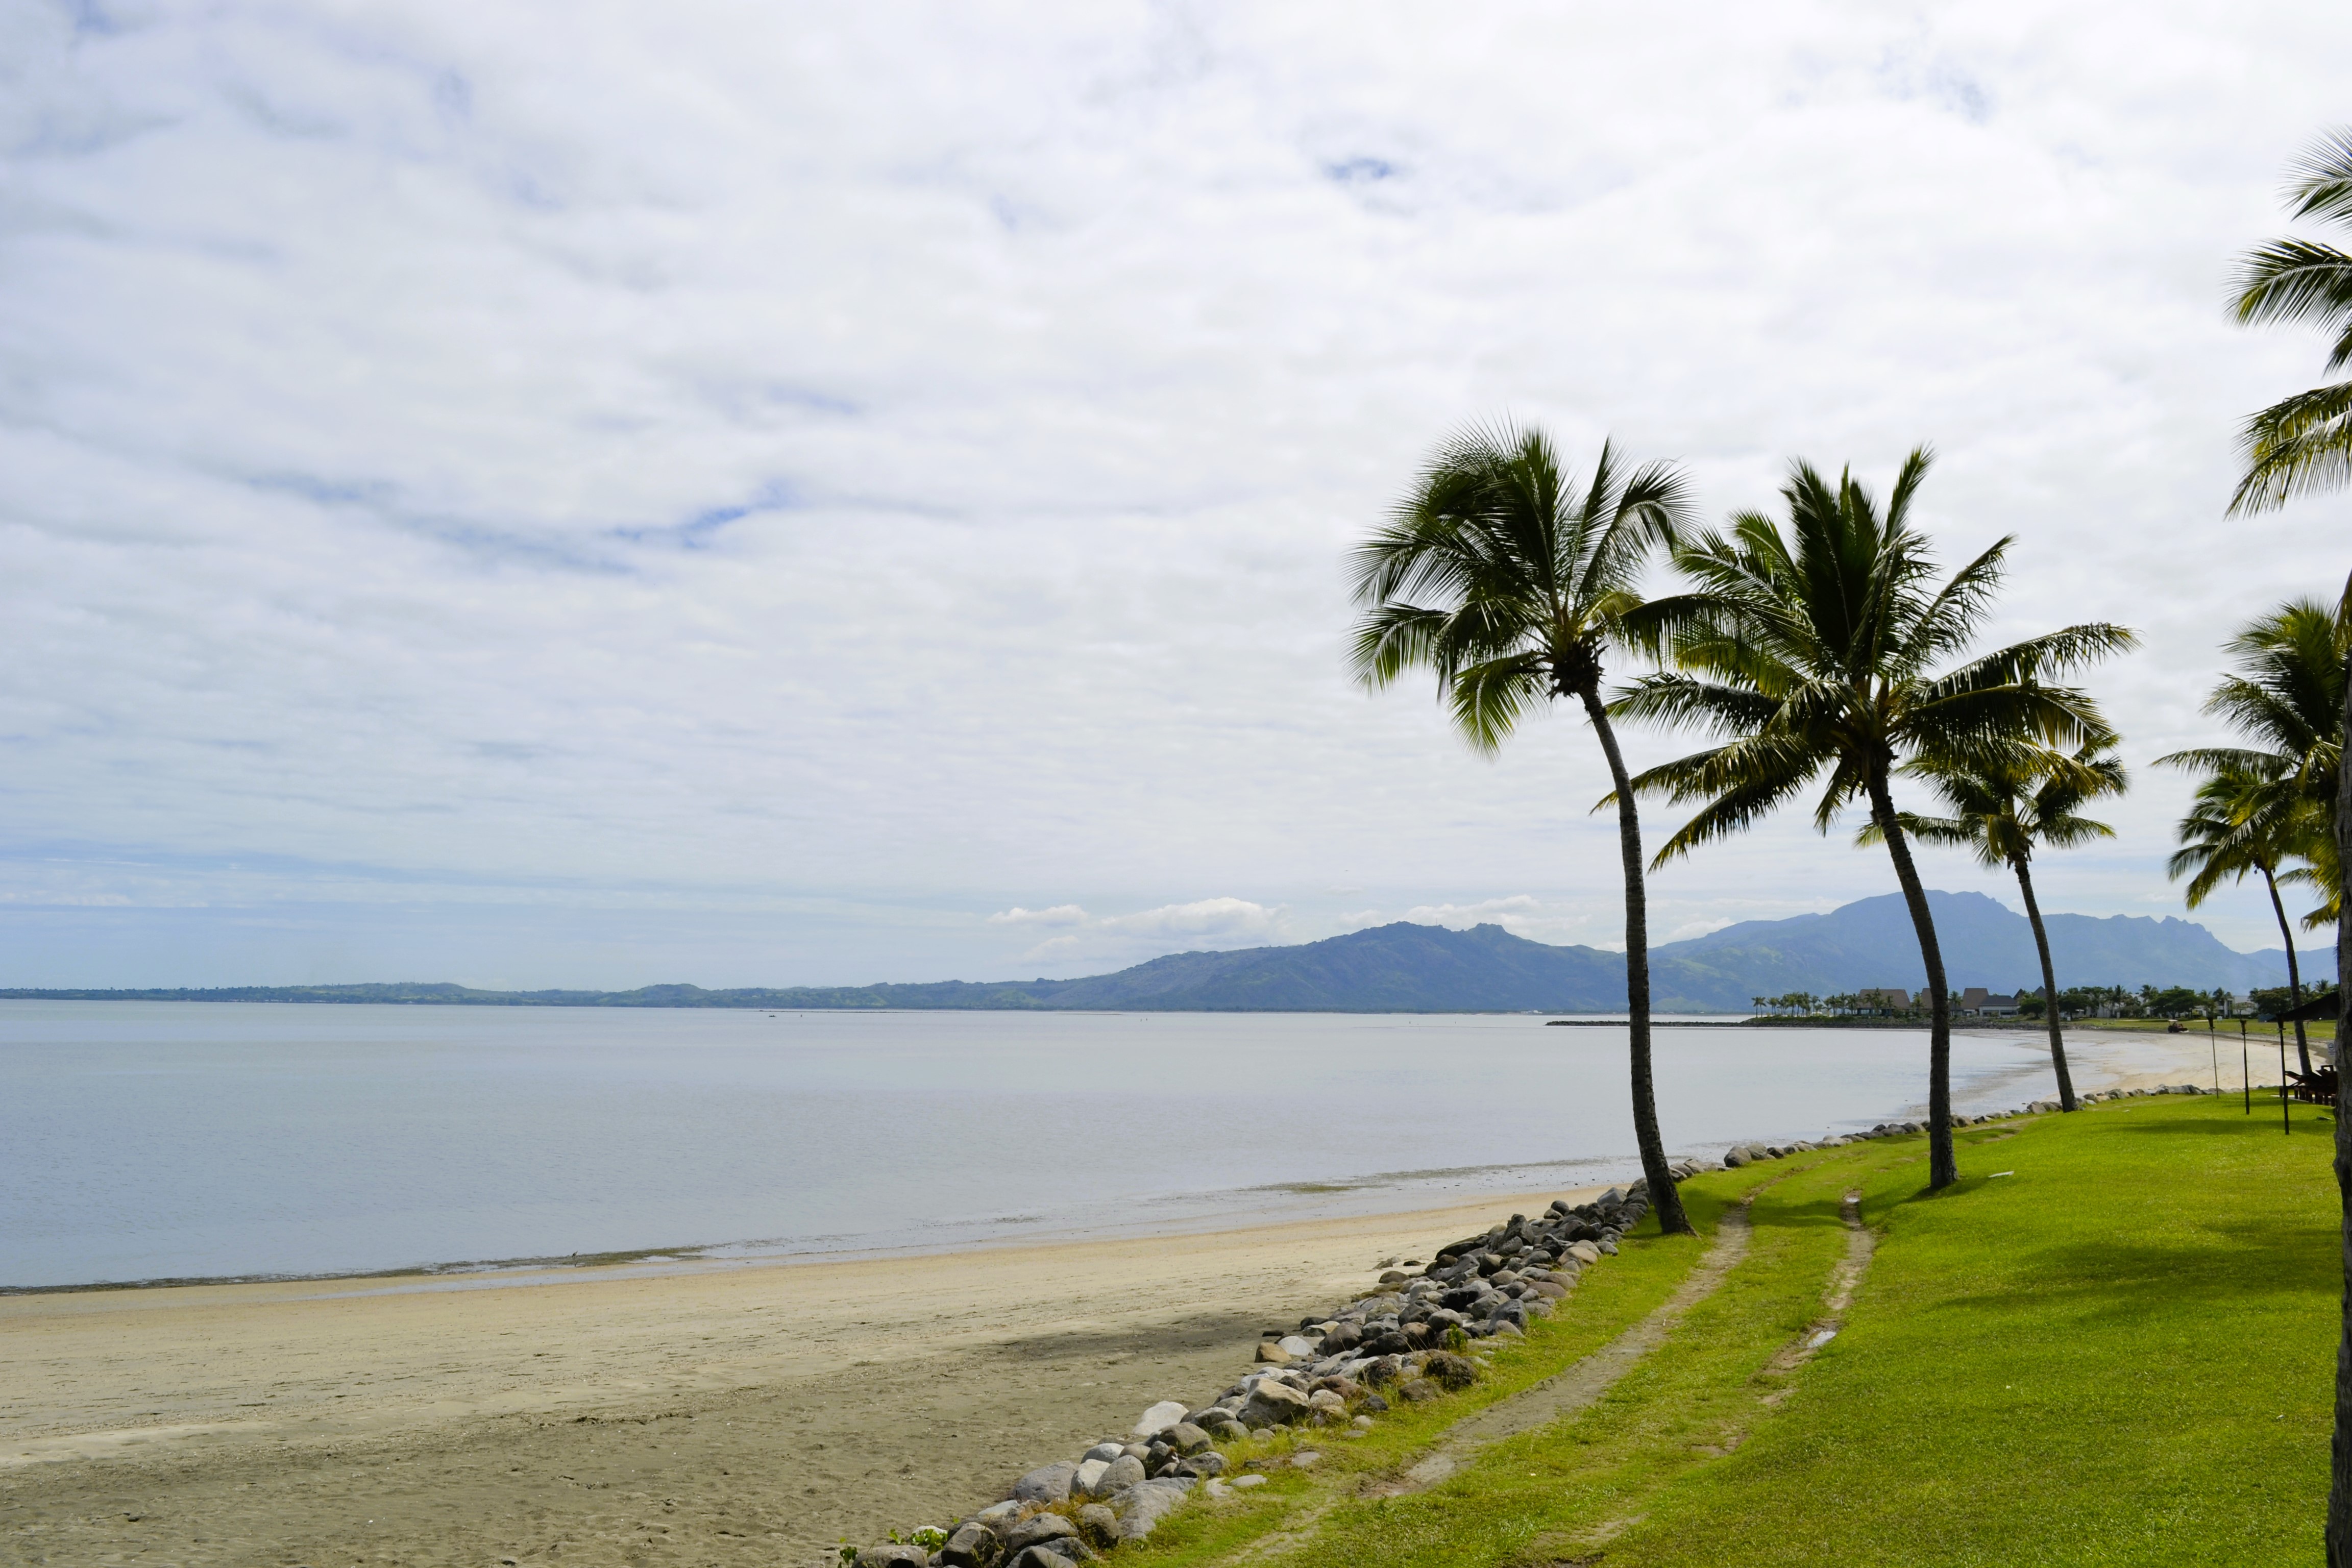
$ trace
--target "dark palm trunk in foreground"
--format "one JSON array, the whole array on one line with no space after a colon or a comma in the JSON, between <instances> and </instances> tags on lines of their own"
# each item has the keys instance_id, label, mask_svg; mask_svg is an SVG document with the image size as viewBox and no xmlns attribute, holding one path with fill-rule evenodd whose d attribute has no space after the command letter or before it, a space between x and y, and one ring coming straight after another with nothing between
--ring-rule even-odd
<instances>
[{"instance_id":1,"label":"dark palm trunk in foreground","mask_svg":"<svg viewBox=\"0 0 2352 1568\"><path fill-rule=\"evenodd\" d=\"M2064 1051L2053 961L2045 926L2040 912L2026 862L2021 859L2014 863L2023 900L2036 942L2044 984L2045 1016L2062 1110L2069 1113L2076 1110L2076 1101Z\"/></svg>"},{"instance_id":2,"label":"dark palm trunk in foreground","mask_svg":"<svg viewBox=\"0 0 2352 1568\"><path fill-rule=\"evenodd\" d=\"M1958 1173L1950 1118L1948 989L1928 903L1896 815L1884 773L1874 770L1868 783L1873 814L1886 845L1913 921L1927 977L1930 996L1929 1191L1939 1190L1958 1181Z\"/></svg>"},{"instance_id":3,"label":"dark palm trunk in foreground","mask_svg":"<svg viewBox=\"0 0 2352 1568\"><path fill-rule=\"evenodd\" d=\"M2304 999L2300 982L2298 959L2290 922L2284 908L2272 870L2264 867L2263 876L2284 942L2290 978L2291 1005L2296 1012L2294 1029L2301 1072L2308 1079L2312 1069L2305 1021L2299 1014Z\"/></svg>"},{"instance_id":4,"label":"dark palm trunk in foreground","mask_svg":"<svg viewBox=\"0 0 2352 1568\"><path fill-rule=\"evenodd\" d=\"M2336 1110L2334 1166L2339 1188L2344 1279L2331 1459L2331 1483L2325 1532L2328 1568L2352 1568L2352 1072L2345 1056L2346 1043L2352 1040L2352 917L2337 921L2336 957L2338 969L2339 1009L2336 1050L2338 1086ZM2339 763L2335 825L2339 867L2352 868L2352 766ZM2343 734L2352 735L2352 659L2348 659Z\"/></svg>"},{"instance_id":5,"label":"dark palm trunk in foreground","mask_svg":"<svg viewBox=\"0 0 2352 1568\"><path fill-rule=\"evenodd\" d=\"M1651 996L1646 935L1646 902L1641 836L1633 792L1617 742L1596 689L1579 693L1609 763L1617 802L1624 881L1626 962L1633 1108L1638 1145L1652 1203L1664 1234L1692 1234L1666 1162L1654 1104L1652 1056Z\"/></svg>"}]
</instances>

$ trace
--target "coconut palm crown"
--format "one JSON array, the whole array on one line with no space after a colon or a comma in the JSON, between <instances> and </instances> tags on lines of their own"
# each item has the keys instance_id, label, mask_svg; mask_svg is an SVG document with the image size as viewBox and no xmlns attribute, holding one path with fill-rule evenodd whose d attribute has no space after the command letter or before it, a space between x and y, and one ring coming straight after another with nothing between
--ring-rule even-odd
<instances>
[{"instance_id":1,"label":"coconut palm crown","mask_svg":"<svg viewBox=\"0 0 2352 1568\"><path fill-rule=\"evenodd\" d=\"M2279 798L2281 809L2317 811L2323 827L2332 817L2342 763L2347 658L2352 656L2352 583L2347 583L2346 598L2334 607L2308 597L2291 600L2245 624L2225 647L2235 668L2217 683L2201 710L2221 719L2250 743L2239 746L2196 748L2168 754L2158 762L2216 777L2226 774L2263 784Z\"/></svg>"},{"instance_id":2,"label":"coconut palm crown","mask_svg":"<svg viewBox=\"0 0 2352 1568\"><path fill-rule=\"evenodd\" d=\"M2290 856L2308 850L2321 826L2315 812L2281 786L2283 769L2271 758L2263 765L2214 769L2198 788L2190 812L2176 826L2180 847L2168 859L2168 876L2190 878L2183 900L2194 910L2225 882L2237 882L2252 873L2262 878L2284 942L2293 1006L2299 1009L2303 1001L2299 961L2292 928L2281 896L2282 867ZM2313 1071L2305 1022L2298 1016L2294 1025L2301 1070L2307 1076Z\"/></svg>"},{"instance_id":3,"label":"coconut palm crown","mask_svg":"<svg viewBox=\"0 0 2352 1568\"><path fill-rule=\"evenodd\" d=\"M1628 617L1634 632L1675 667L1633 682L1610 707L1612 713L1714 731L1721 743L1646 772L1632 782L1637 791L1705 804L1659 850L1659 863L1749 826L1822 782L1813 821L1825 833L1846 807L1864 802L1890 854L1919 939L1930 996L1930 1188L1958 1179L1949 1122L1949 996L1930 910L1890 793L1895 768L1916 756L1954 756L2027 740L2066 748L2113 743L2113 735L2085 694L2046 680L2133 643L2133 633L2105 624L2076 625L1945 668L1969 647L1993 603L2009 540L2000 541L1937 586L1931 548L1908 516L1933 458L1924 447L1905 460L1885 510L1848 472L1833 482L1800 461L1783 488L1787 522L1750 510L1675 552L1675 563L1696 585Z\"/></svg>"},{"instance_id":4,"label":"coconut palm crown","mask_svg":"<svg viewBox=\"0 0 2352 1568\"><path fill-rule=\"evenodd\" d=\"M2129 781L2121 762L2089 745L2071 756L2042 746L2011 744L1956 756L1926 756L1906 763L1901 772L1926 781L1951 815L1938 817L1899 811L1896 820L1916 840L1970 849L1982 866L2010 869L2018 880L2042 970L2044 1013L2063 1111L2077 1109L2057 1005L2059 992L2045 924L2030 869L2036 847L2064 848L2115 836L2111 826L2081 815L2081 807L2093 798L2123 795ZM1874 821L1863 830L1864 843L1883 837Z\"/></svg>"},{"instance_id":5,"label":"coconut palm crown","mask_svg":"<svg viewBox=\"0 0 2352 1568\"><path fill-rule=\"evenodd\" d=\"M2332 608L2313 598L2294 599L2246 624L2226 645L2235 668L2218 683L2202 710L2224 720L2251 744L2190 749L2158 759L2204 776L2191 812L2178 826L2181 849L2171 858L2172 876L2191 876L2186 900L2193 909L2222 882L2260 873L2286 941L2291 993L2298 1006L2302 999L2299 960L2279 890L2281 884L2315 885L2322 900L2304 925L2332 923L2331 910L2341 905L2333 828L2342 763L2347 657L2352 654L2352 597ZM2297 1043L2305 1074L2312 1071L2305 1029L2298 1020Z\"/></svg>"},{"instance_id":6,"label":"coconut palm crown","mask_svg":"<svg viewBox=\"0 0 2352 1568\"><path fill-rule=\"evenodd\" d=\"M2252 416L2241 433L2247 469L2230 504L2231 512L2251 513L2278 506L2300 494L2340 486L2352 479L2352 381L2338 381L2288 396ZM2268 241L2242 258L2234 281L2233 314L2243 324L2315 324L2334 337L2326 368L2331 374L2352 363L2352 254L2324 242L2291 237ZM2291 216L2352 227L2352 130L2340 130L2325 137L2294 166L2287 194Z\"/></svg>"},{"instance_id":7,"label":"coconut palm crown","mask_svg":"<svg viewBox=\"0 0 2352 1568\"><path fill-rule=\"evenodd\" d=\"M1538 430L1506 426L1465 430L1440 447L1386 522L1353 553L1354 594L1363 611L1355 631L1350 664L1364 684L1378 689L1415 668L1433 670L1459 732L1479 752L1493 752L1527 715L1564 696L1582 702L1623 799L1618 818L1624 878L1630 1058L1635 1131L1652 1202L1666 1232L1689 1232L1657 1125L1653 1083L1645 895L1639 826L1622 754L1600 696L1604 658L1622 638L1625 616L1640 607L1639 581L1645 565L1677 539L1689 513L1686 481L1662 462L1627 469L1605 443L1588 481L1579 486L1565 471L1551 441Z\"/></svg>"}]
</instances>

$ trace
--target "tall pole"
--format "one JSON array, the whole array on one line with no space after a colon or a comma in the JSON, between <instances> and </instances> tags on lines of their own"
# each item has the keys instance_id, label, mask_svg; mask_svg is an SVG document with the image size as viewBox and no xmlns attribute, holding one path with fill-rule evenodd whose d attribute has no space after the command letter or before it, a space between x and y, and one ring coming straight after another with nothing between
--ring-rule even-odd
<instances>
[{"instance_id":1,"label":"tall pole","mask_svg":"<svg viewBox=\"0 0 2352 1568\"><path fill-rule=\"evenodd\" d=\"M2245 1100L2245 1114L2251 1116L2250 1060L2250 1050L2246 1020L2242 1017L2240 1021L2242 1037L2242 1087Z\"/></svg>"},{"instance_id":2,"label":"tall pole","mask_svg":"<svg viewBox=\"0 0 2352 1568\"><path fill-rule=\"evenodd\" d=\"M2279 1032L2280 1070L2280 1091L2283 1122L2283 1134L2291 1135L2291 1112L2288 1096L2284 1046L2284 1029L2282 1022Z\"/></svg>"},{"instance_id":3,"label":"tall pole","mask_svg":"<svg viewBox=\"0 0 2352 1568\"><path fill-rule=\"evenodd\" d=\"M2218 1072L2218 1047L2213 1015L2210 1011L2208 1016L2209 1034L2209 1054L2211 1058L2214 1089L2217 1098L2221 1092Z\"/></svg>"}]
</instances>

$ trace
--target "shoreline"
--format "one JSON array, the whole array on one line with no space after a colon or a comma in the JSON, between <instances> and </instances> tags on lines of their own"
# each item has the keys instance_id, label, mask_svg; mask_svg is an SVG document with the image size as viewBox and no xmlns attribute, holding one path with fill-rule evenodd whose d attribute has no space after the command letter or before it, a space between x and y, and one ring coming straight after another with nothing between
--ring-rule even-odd
<instances>
[{"instance_id":1,"label":"shoreline","mask_svg":"<svg viewBox=\"0 0 2352 1568\"><path fill-rule=\"evenodd\" d=\"M473 1521L517 1551L511 1521L544 1517L567 1562L626 1562L652 1531L699 1563L799 1562L963 1503L983 1505L1043 1456L1080 1451L1154 1400L1207 1395L1302 1310L1363 1295L1382 1272L1507 1216L1597 1195L1601 1183L1477 1192L1375 1213L1276 1219L1181 1233L1015 1242L950 1251L653 1269L629 1264L464 1275L47 1291L0 1296L0 1356L15 1373L0 1398L0 1505L58 1561L97 1561L139 1547L194 1568L265 1559L426 1562L496 1559ZM2195 1079L2181 1037L2102 1041L2075 1057L2085 1092ZM2044 1093L2031 1058L1998 1078L2010 1105Z\"/></svg>"},{"instance_id":2,"label":"shoreline","mask_svg":"<svg viewBox=\"0 0 2352 1568\"><path fill-rule=\"evenodd\" d=\"M1640 1175L1639 1155L1629 1152L1523 1164L1373 1173L1196 1195L1203 1199L1262 1197L1254 1208L1226 1207L1174 1219L1141 1218L1056 1230L959 1236L913 1246L818 1247L789 1240L752 1239L609 1248L591 1253L404 1263L376 1268L0 1285L0 1299L263 1286L361 1287L320 1296L454 1291L558 1284L599 1278L648 1279L883 1259L951 1259L1009 1249L1129 1240L1202 1239L1274 1226L1344 1219L1401 1219L1531 1192L1600 1191ZM2103 1030L2067 1037L2079 1093L2177 1082L2207 1066L2208 1044L2201 1035ZM1981 1079L1967 1097L1970 1104L2013 1100L2047 1064L2030 1057ZM1738 1144L1825 1135L1822 1131L1778 1128L1726 1141L1669 1148L1668 1159L1709 1162ZM1956 1027L1953 1033L2033 1045L2042 1031L1972 1024ZM2162 1067L2101 1060L2119 1051L2167 1058ZM1352 1193L1375 1205L1389 1188L1395 1206L1345 1206L1332 1202ZM1465 1188L1410 1190L1402 1184L1460 1177ZM1925 1116L1924 1100L1889 1108L1885 1114L1902 1120ZM1579 1182L1574 1188L1544 1186L1541 1177L1551 1173ZM1480 1175L1506 1178L1490 1188L1466 1185ZM1622 1026L1622 1018L1576 1024L1585 1027ZM1669 1026L1723 1027L1677 1019ZM1908 1025L1855 1026L1906 1030Z\"/></svg>"}]
</instances>

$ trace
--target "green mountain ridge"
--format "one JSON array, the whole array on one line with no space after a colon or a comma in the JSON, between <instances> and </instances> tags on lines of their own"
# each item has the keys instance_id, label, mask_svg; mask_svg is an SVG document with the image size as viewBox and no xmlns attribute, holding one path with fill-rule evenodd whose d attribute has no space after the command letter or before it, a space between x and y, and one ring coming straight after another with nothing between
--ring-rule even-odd
<instances>
[{"instance_id":1,"label":"green mountain ridge","mask_svg":"<svg viewBox=\"0 0 2352 1568\"><path fill-rule=\"evenodd\" d=\"M577 990L489 991L441 983L200 988L0 990L2 999L682 1008L991 1010L1421 1012L1613 1012L1624 1007L1622 955L1599 948L1540 944L1488 924L1465 931L1398 922L1301 945L1169 954L1112 973L1064 980L887 984L865 986L709 989L675 983L615 993ZM1922 987L1925 978L1900 895L1885 895L1822 914L1744 923L1653 950L1654 1005L1664 1012L1745 1012L1751 997L1801 991L1825 994L1870 986ZM2284 953L2231 951L2203 927L2179 918L2054 916L2048 919L2061 984L2156 984L2242 990L2284 983ZM2039 976L2030 928L2023 917L1982 894L1931 893L1951 984L2006 991Z\"/></svg>"}]
</instances>

